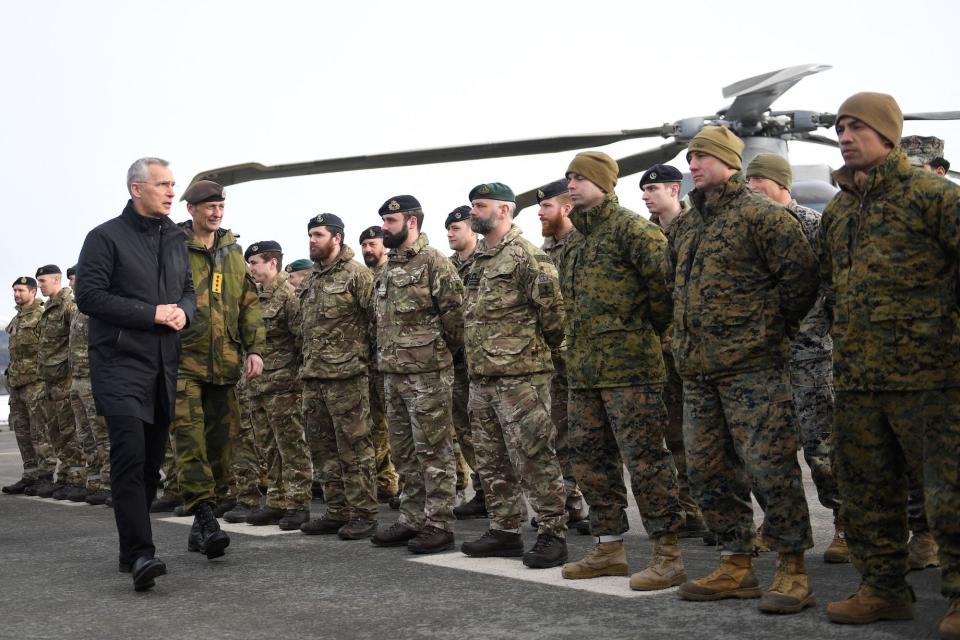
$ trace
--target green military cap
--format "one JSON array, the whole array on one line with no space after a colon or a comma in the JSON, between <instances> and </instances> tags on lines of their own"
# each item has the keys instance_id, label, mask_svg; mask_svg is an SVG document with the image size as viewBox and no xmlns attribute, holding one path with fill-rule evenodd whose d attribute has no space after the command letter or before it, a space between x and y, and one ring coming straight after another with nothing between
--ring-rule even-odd
<instances>
[{"instance_id":1,"label":"green military cap","mask_svg":"<svg viewBox=\"0 0 960 640\"><path fill-rule=\"evenodd\" d=\"M516 197L512 189L505 184L496 182L477 185L471 190L468 197L469 201L480 199L488 199L506 202L516 202Z\"/></svg>"},{"instance_id":2,"label":"green military cap","mask_svg":"<svg viewBox=\"0 0 960 640\"><path fill-rule=\"evenodd\" d=\"M312 261L308 259L299 259L289 263L285 268L285 272L290 273L311 269L313 265Z\"/></svg>"},{"instance_id":3,"label":"green military cap","mask_svg":"<svg viewBox=\"0 0 960 640\"><path fill-rule=\"evenodd\" d=\"M768 179L773 181L789 191L792 186L792 169L787 159L778 154L772 153L762 153L755 156L749 163L745 174L747 178L755 177Z\"/></svg>"},{"instance_id":4,"label":"green military cap","mask_svg":"<svg viewBox=\"0 0 960 640\"><path fill-rule=\"evenodd\" d=\"M225 196L224 188L216 182L205 180L201 180L189 186L182 196L182 200L194 205L207 202L225 201Z\"/></svg>"}]
</instances>

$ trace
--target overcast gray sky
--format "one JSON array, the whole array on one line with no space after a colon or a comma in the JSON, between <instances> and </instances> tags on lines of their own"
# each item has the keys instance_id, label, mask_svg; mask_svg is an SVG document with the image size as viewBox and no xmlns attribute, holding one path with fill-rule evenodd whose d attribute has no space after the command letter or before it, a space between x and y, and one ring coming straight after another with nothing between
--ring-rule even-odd
<instances>
[{"instance_id":1,"label":"overcast gray sky","mask_svg":"<svg viewBox=\"0 0 960 640\"><path fill-rule=\"evenodd\" d=\"M743 78L795 64L824 63L834 68L803 80L775 104L773 108L835 111L845 97L862 89L892 93L905 111L960 110L960 85L956 80L958 4L944 1L800 3L774 2L667 2L658 14L645 2L360 2L356 3L211 1L7 1L0 3L0 63L5 90L0 105L3 190L0 281L8 282L47 263L73 265L87 230L120 212L126 200L125 171L134 158L151 154L169 159L181 189L201 170L249 161L272 164L427 147L653 126L685 117L711 114L727 103L720 88ZM572 153L369 171L248 183L228 188L225 225L240 233L244 245L267 238L281 241L288 259L307 256L306 220L324 210L345 218L347 242L355 248L360 230L378 222L377 207L392 194L413 193L423 202L431 243L446 252L443 218L477 183L502 180L521 192L562 176ZM905 134L937 135L947 140L945 156L960 162L960 122L906 123ZM840 164L838 151L799 143L790 146L793 162ZM646 215L634 177L617 186L622 203ZM663 140L634 140L603 148L616 158L661 144ZM539 224L532 208L517 218L527 237L539 243ZM0 318L13 315L12 295L0 308ZM188 216L179 201L171 217L178 222Z\"/></svg>"}]
</instances>

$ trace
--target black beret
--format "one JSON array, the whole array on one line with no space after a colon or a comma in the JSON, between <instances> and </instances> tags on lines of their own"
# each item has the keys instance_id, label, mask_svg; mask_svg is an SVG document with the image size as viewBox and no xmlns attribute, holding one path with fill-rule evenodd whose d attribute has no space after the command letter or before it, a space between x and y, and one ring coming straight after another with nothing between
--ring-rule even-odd
<instances>
[{"instance_id":1,"label":"black beret","mask_svg":"<svg viewBox=\"0 0 960 640\"><path fill-rule=\"evenodd\" d=\"M66 274L68 278L76 275L76 265L73 265L67 269Z\"/></svg>"},{"instance_id":2,"label":"black beret","mask_svg":"<svg viewBox=\"0 0 960 640\"><path fill-rule=\"evenodd\" d=\"M448 214L445 221L445 228L448 229L451 224L455 222L459 222L470 219L471 206L459 206Z\"/></svg>"},{"instance_id":3,"label":"black beret","mask_svg":"<svg viewBox=\"0 0 960 640\"><path fill-rule=\"evenodd\" d=\"M413 195L398 195L389 199L379 208L378 213L381 217L388 214L395 213L401 213L422 208L420 203Z\"/></svg>"},{"instance_id":4,"label":"black beret","mask_svg":"<svg viewBox=\"0 0 960 640\"><path fill-rule=\"evenodd\" d=\"M181 198L191 204L197 204L206 202L225 201L225 195L223 187L215 182L207 180L201 180L191 185L190 185Z\"/></svg>"},{"instance_id":5,"label":"black beret","mask_svg":"<svg viewBox=\"0 0 960 640\"><path fill-rule=\"evenodd\" d=\"M661 183L669 183L682 182L683 176L681 172L673 166L664 164L657 164L648 169L642 176L638 186L642 187L648 184Z\"/></svg>"},{"instance_id":6,"label":"black beret","mask_svg":"<svg viewBox=\"0 0 960 640\"><path fill-rule=\"evenodd\" d=\"M315 227L321 226L335 228L343 232L344 228L344 223L340 217L331 213L321 213L310 219L307 226L308 231Z\"/></svg>"},{"instance_id":7,"label":"black beret","mask_svg":"<svg viewBox=\"0 0 960 640\"><path fill-rule=\"evenodd\" d=\"M557 196L568 193L568 180L564 178L550 183L539 188L537 192L537 202L539 203Z\"/></svg>"},{"instance_id":8,"label":"black beret","mask_svg":"<svg viewBox=\"0 0 960 640\"><path fill-rule=\"evenodd\" d=\"M468 198L471 202L476 199L488 199L509 202L515 202L516 198L514 193L510 187L502 183L495 182L478 185L469 192Z\"/></svg>"},{"instance_id":9,"label":"black beret","mask_svg":"<svg viewBox=\"0 0 960 640\"><path fill-rule=\"evenodd\" d=\"M36 276L37 277L44 275L62 274L61 270L57 265L53 264L48 264L37 269Z\"/></svg>"},{"instance_id":10,"label":"black beret","mask_svg":"<svg viewBox=\"0 0 960 640\"><path fill-rule=\"evenodd\" d=\"M377 225L373 225L364 230L360 235L359 240L361 244L366 240L383 237L382 228Z\"/></svg>"},{"instance_id":11,"label":"black beret","mask_svg":"<svg viewBox=\"0 0 960 640\"><path fill-rule=\"evenodd\" d=\"M30 288L37 289L37 281L33 278L26 276L21 276L15 280L12 286L24 285Z\"/></svg>"},{"instance_id":12,"label":"black beret","mask_svg":"<svg viewBox=\"0 0 960 640\"><path fill-rule=\"evenodd\" d=\"M247 260L252 256L267 252L277 252L282 253L281 245L275 241L269 240L255 243L250 245L244 253L244 259Z\"/></svg>"}]
</instances>

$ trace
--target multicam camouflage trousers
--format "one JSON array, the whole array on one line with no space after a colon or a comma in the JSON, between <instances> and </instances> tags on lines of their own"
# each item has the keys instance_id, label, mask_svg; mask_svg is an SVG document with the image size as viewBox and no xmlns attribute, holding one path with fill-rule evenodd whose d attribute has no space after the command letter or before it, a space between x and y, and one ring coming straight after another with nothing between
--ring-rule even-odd
<instances>
[{"instance_id":1,"label":"multicam camouflage trousers","mask_svg":"<svg viewBox=\"0 0 960 640\"><path fill-rule=\"evenodd\" d=\"M832 360L791 361L790 368L791 385L797 420L799 425L799 434L805 460L810 469L820 503L836 515L840 507L839 493L832 467L832 439L835 399L833 385Z\"/></svg>"},{"instance_id":2,"label":"multicam camouflage trousers","mask_svg":"<svg viewBox=\"0 0 960 640\"><path fill-rule=\"evenodd\" d=\"M834 466L842 500L840 519L845 528L855 567L866 584L878 591L893 597L904 597L907 592L907 503L908 477L921 459L925 490L927 519L940 549L942 594L951 600L960 597L960 493L960 388L917 391L838 391L834 433Z\"/></svg>"},{"instance_id":3,"label":"multicam camouflage trousers","mask_svg":"<svg viewBox=\"0 0 960 640\"><path fill-rule=\"evenodd\" d=\"M556 428L550 416L550 374L473 378L469 390L469 409L479 472L484 490L487 511L490 515L491 529L517 530L525 519L524 493L528 498L539 522L539 533L563 538L566 530L565 492L563 479L555 448Z\"/></svg>"},{"instance_id":4,"label":"multicam camouflage trousers","mask_svg":"<svg viewBox=\"0 0 960 640\"><path fill-rule=\"evenodd\" d=\"M231 479L232 445L239 433L240 411L235 385L217 385L182 376L177 379L175 418L171 430L172 452L177 479L177 485L184 499L186 512L191 513L202 502L215 503L225 501L228 494Z\"/></svg>"},{"instance_id":5,"label":"multicam camouflage trousers","mask_svg":"<svg viewBox=\"0 0 960 640\"><path fill-rule=\"evenodd\" d=\"M43 403L48 439L59 462L58 482L79 487L85 486L85 461L76 430L76 424L70 400L70 391L71 381L69 377L59 381L44 383L45 399Z\"/></svg>"},{"instance_id":6,"label":"multicam camouflage trousers","mask_svg":"<svg viewBox=\"0 0 960 640\"><path fill-rule=\"evenodd\" d=\"M15 434L23 465L23 478L29 480L52 480L56 467L56 460L45 429L43 412L44 386L42 382L33 382L9 391L9 422Z\"/></svg>"},{"instance_id":7,"label":"multicam camouflage trousers","mask_svg":"<svg viewBox=\"0 0 960 640\"><path fill-rule=\"evenodd\" d=\"M456 487L457 491L465 490L467 483L467 477L470 476L475 491L482 491L481 487L480 478L477 472L477 462L471 427L471 418L468 406L470 395L470 381L465 363L461 365L454 364L454 382L452 392L452 405L451 412L456 440L457 474Z\"/></svg>"},{"instance_id":8,"label":"multicam camouflage trousers","mask_svg":"<svg viewBox=\"0 0 960 640\"><path fill-rule=\"evenodd\" d=\"M551 354L555 370L550 380L550 390L551 404L550 413L557 430L556 445L557 457L559 461L564 480L567 503L573 504L582 500L583 495L573 474L574 451L571 445L570 429L568 417L568 391L566 373L565 352L555 350Z\"/></svg>"},{"instance_id":9,"label":"multicam camouflage trousers","mask_svg":"<svg viewBox=\"0 0 960 640\"><path fill-rule=\"evenodd\" d=\"M681 522L676 473L672 457L664 442L664 426L667 418L660 388L653 385L594 389L569 389L568 411L575 454L573 472L590 507L590 529L594 536L622 534L629 529L626 513L627 497L622 471L624 464L629 472L633 492L645 527L651 539L677 532Z\"/></svg>"},{"instance_id":10,"label":"multicam camouflage trousers","mask_svg":"<svg viewBox=\"0 0 960 640\"><path fill-rule=\"evenodd\" d=\"M789 377L785 369L772 368L733 374L708 380L684 380L684 437L690 483L707 525L716 535L722 549L739 554L753 553L754 531L751 489L765 505L764 537L775 551L799 553L813 546L811 528L797 455L798 437Z\"/></svg>"},{"instance_id":11,"label":"multicam camouflage trousers","mask_svg":"<svg viewBox=\"0 0 960 640\"><path fill-rule=\"evenodd\" d=\"M663 399L667 412L667 420L665 430L665 438L667 447L672 454L677 472L678 486L678 498L684 517L702 518L702 514L699 506L691 493L687 471L686 454L683 439L683 385L671 355L665 353L664 357L667 373L667 381L664 386Z\"/></svg>"},{"instance_id":12,"label":"multicam camouflage trousers","mask_svg":"<svg viewBox=\"0 0 960 640\"><path fill-rule=\"evenodd\" d=\"M372 437L369 404L369 382L366 374L342 380L304 380L302 398L305 429L314 460L321 465L320 474L327 514L331 519L346 521L354 517L362 517L371 520L377 519L376 472L375 464L376 454Z\"/></svg>"},{"instance_id":13,"label":"multicam camouflage trousers","mask_svg":"<svg viewBox=\"0 0 960 640\"><path fill-rule=\"evenodd\" d=\"M385 410L384 383L384 378L381 372L371 369L369 373L369 388L370 410L372 426L372 436L376 453L377 486L378 490L395 495L398 491L398 475L392 460L387 422Z\"/></svg>"},{"instance_id":14,"label":"multicam camouflage trousers","mask_svg":"<svg viewBox=\"0 0 960 640\"><path fill-rule=\"evenodd\" d=\"M417 529L429 525L449 531L453 531L456 465L454 453L454 436L451 419L453 372L451 367L439 371L422 373L385 373L386 405L392 452L403 482L399 522Z\"/></svg>"},{"instance_id":15,"label":"multicam camouflage trousers","mask_svg":"<svg viewBox=\"0 0 960 640\"><path fill-rule=\"evenodd\" d=\"M260 455L266 464L267 506L275 509L292 510L310 510L313 467L302 419L302 396L299 388L282 391L269 391L250 397L251 418L255 433L255 439Z\"/></svg>"},{"instance_id":16,"label":"multicam camouflage trousers","mask_svg":"<svg viewBox=\"0 0 960 640\"><path fill-rule=\"evenodd\" d=\"M236 386L241 415L238 433L232 445L231 479L228 494L228 502L235 502L252 509L259 508L261 499L260 486L266 486L267 463L262 444L255 433L255 422L252 410L251 389L242 382Z\"/></svg>"},{"instance_id":17,"label":"multicam camouflage trousers","mask_svg":"<svg viewBox=\"0 0 960 640\"><path fill-rule=\"evenodd\" d=\"M72 380L70 395L71 403L76 421L76 430L84 453L85 465L86 487L88 491L110 490L110 443L104 418L97 415L89 377L79 377Z\"/></svg>"}]
</instances>

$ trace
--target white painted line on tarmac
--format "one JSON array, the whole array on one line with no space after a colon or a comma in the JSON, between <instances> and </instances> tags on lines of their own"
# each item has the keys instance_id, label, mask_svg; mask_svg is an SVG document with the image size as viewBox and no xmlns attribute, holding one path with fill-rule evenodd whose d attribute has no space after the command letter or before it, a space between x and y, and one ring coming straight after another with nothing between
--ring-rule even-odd
<instances>
[{"instance_id":1,"label":"white painted line on tarmac","mask_svg":"<svg viewBox=\"0 0 960 640\"><path fill-rule=\"evenodd\" d=\"M290 534L302 534L299 530L284 531L279 529L276 525L255 526L244 523L228 523L219 519L221 529L229 533L262 537L276 536ZM193 524L193 517L170 517L156 518L160 521L186 525L189 526Z\"/></svg>"},{"instance_id":2,"label":"white painted line on tarmac","mask_svg":"<svg viewBox=\"0 0 960 640\"><path fill-rule=\"evenodd\" d=\"M18 451L14 451L10 452L0 452L0 456L18 456L20 455Z\"/></svg>"},{"instance_id":3,"label":"white painted line on tarmac","mask_svg":"<svg viewBox=\"0 0 960 640\"><path fill-rule=\"evenodd\" d=\"M22 495L17 496L23 499L31 500L49 504L57 504L63 506L69 506L73 507L84 506L94 506L84 502L74 502L67 500L56 500L52 498L43 498L35 496L29 496Z\"/></svg>"},{"instance_id":4,"label":"white painted line on tarmac","mask_svg":"<svg viewBox=\"0 0 960 640\"><path fill-rule=\"evenodd\" d=\"M531 569L523 565L520 558L471 558L459 552L411 557L410 561L433 566L462 570L551 586L625 598L640 598L670 594L674 598L677 587L659 591L634 591L629 589L629 577L604 577L588 579L568 580L562 577L560 567L548 569Z\"/></svg>"}]
</instances>

